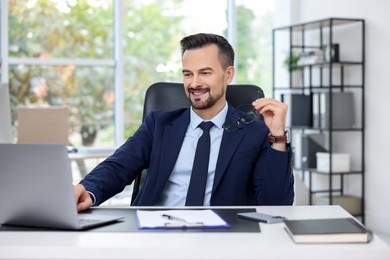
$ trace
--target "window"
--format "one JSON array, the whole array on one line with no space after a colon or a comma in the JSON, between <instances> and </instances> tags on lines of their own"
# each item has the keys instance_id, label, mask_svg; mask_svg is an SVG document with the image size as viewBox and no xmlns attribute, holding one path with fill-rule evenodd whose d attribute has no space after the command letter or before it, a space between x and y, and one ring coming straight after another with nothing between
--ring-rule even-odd
<instances>
[{"instance_id":1,"label":"window","mask_svg":"<svg viewBox=\"0 0 390 260\"><path fill-rule=\"evenodd\" d=\"M264 0L197 0L136 0L132 1L110 0L8 0L9 48L8 71L13 121L17 122L15 113L17 106L29 104L65 105L71 108L71 130L70 139L73 145L100 146L118 145L135 131L141 122L144 96L147 87L156 81L182 81L179 40L186 35L199 32L210 32L232 37L232 42L236 42L237 83L252 83L261 86L266 93L270 93L272 72L271 53L271 43L274 1ZM236 30L230 29L232 22L236 24Z\"/></svg>"},{"instance_id":2,"label":"window","mask_svg":"<svg viewBox=\"0 0 390 260\"><path fill-rule=\"evenodd\" d=\"M114 82L113 78L114 64L113 56L114 42L113 28L114 18L112 0L90 1L77 1L11 0L9 4L9 83L12 109L15 118L15 113L17 106L31 104L61 106L68 106L71 112L70 121L71 130L70 139L72 145L113 145L113 136L107 137L108 133L114 128L113 117Z\"/></svg>"}]
</instances>

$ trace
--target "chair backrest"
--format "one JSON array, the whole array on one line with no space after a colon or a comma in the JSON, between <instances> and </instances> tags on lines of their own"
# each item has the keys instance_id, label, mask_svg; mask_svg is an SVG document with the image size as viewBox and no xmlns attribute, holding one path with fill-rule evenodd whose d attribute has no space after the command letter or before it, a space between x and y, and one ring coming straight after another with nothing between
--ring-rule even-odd
<instances>
[{"instance_id":1,"label":"chair backrest","mask_svg":"<svg viewBox=\"0 0 390 260\"><path fill-rule=\"evenodd\" d=\"M143 120L147 114L153 110L169 111L190 106L190 103L185 93L184 88L182 83L158 82L151 85L147 90L145 94L144 106L143 113Z\"/></svg>"},{"instance_id":2,"label":"chair backrest","mask_svg":"<svg viewBox=\"0 0 390 260\"><path fill-rule=\"evenodd\" d=\"M145 96L143 115L143 120L148 113L154 110L167 111L188 107L191 105L185 93L183 83L158 82L151 85L147 90ZM232 84L227 87L226 100L235 108L241 105L246 104L250 104L255 100L265 96L261 88L255 85L249 84ZM140 189L145 174L140 174L134 181L133 186L132 201L133 203Z\"/></svg>"},{"instance_id":3,"label":"chair backrest","mask_svg":"<svg viewBox=\"0 0 390 260\"><path fill-rule=\"evenodd\" d=\"M64 107L53 107L19 107L17 114L18 118L17 135L17 143L35 143L58 144L69 145L68 137L69 125L68 121L69 113L68 108Z\"/></svg>"},{"instance_id":4,"label":"chair backrest","mask_svg":"<svg viewBox=\"0 0 390 260\"><path fill-rule=\"evenodd\" d=\"M185 93L183 83L158 82L151 85L147 90L145 96L143 115L143 120L147 114L153 110L169 111L190 106L190 103ZM247 84L232 84L228 85L226 97L227 101L235 108L243 104L251 104L254 100L265 96L261 88L255 85Z\"/></svg>"}]
</instances>

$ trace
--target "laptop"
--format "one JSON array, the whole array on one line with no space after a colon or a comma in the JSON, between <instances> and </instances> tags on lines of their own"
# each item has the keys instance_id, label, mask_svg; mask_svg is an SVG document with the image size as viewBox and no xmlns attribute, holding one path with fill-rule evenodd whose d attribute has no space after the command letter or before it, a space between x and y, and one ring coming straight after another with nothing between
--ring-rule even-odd
<instances>
[{"instance_id":1,"label":"laptop","mask_svg":"<svg viewBox=\"0 0 390 260\"><path fill-rule=\"evenodd\" d=\"M115 222L120 221L121 216L115 216L97 215L90 213L78 213L77 210L73 188L71 167L66 146L54 144L0 144L0 225L11 225L60 229L71 230L81 230Z\"/></svg>"}]
</instances>

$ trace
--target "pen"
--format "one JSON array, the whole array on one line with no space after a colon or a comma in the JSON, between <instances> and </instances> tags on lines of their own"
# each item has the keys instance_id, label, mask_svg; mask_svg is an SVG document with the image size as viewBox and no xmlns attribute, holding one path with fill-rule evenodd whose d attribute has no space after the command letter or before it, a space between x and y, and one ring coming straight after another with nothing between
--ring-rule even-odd
<instances>
[{"instance_id":1,"label":"pen","mask_svg":"<svg viewBox=\"0 0 390 260\"><path fill-rule=\"evenodd\" d=\"M162 213L161 212L161 216L166 218L170 220L183 222L188 223L192 223L190 222L184 219L174 216ZM194 223L192 224L203 224L203 222L196 222Z\"/></svg>"},{"instance_id":2,"label":"pen","mask_svg":"<svg viewBox=\"0 0 390 260\"><path fill-rule=\"evenodd\" d=\"M188 222L186 220L181 218L166 214L162 213L161 216L171 220L184 222Z\"/></svg>"}]
</instances>

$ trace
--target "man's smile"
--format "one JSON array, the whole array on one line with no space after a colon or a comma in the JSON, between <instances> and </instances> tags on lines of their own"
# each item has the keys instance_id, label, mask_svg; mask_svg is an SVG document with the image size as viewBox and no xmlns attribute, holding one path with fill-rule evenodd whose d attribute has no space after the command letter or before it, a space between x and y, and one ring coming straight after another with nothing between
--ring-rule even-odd
<instances>
[{"instance_id":1,"label":"man's smile","mask_svg":"<svg viewBox=\"0 0 390 260\"><path fill-rule=\"evenodd\" d=\"M189 93L195 97L195 98L199 98L200 97L210 91L209 90L208 88L190 88L189 91Z\"/></svg>"}]
</instances>

